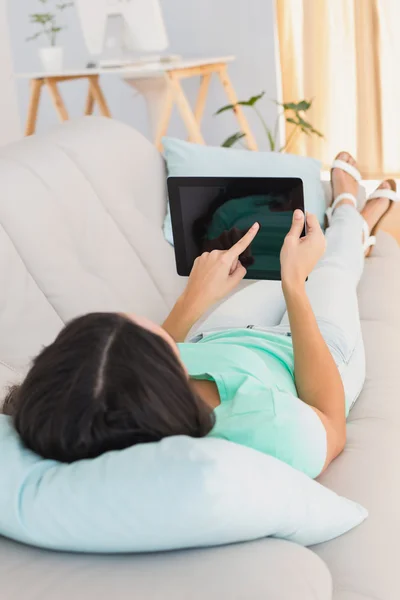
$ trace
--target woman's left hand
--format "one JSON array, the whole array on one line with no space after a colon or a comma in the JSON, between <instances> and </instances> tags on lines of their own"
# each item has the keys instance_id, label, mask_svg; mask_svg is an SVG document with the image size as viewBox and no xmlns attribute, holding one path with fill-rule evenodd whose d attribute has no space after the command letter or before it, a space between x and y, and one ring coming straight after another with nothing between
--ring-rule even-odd
<instances>
[{"instance_id":1,"label":"woman's left hand","mask_svg":"<svg viewBox=\"0 0 400 600\"><path fill-rule=\"evenodd\" d=\"M234 245L230 249L222 251L218 250L214 250L210 252L206 252L196 259L185 291L182 298L186 305L194 306L201 315L214 304L222 299L236 287L246 274L246 269L240 262L239 257L250 245L256 236L260 228L259 224L255 223L243 237Z\"/></svg>"},{"instance_id":2,"label":"woman's left hand","mask_svg":"<svg viewBox=\"0 0 400 600\"><path fill-rule=\"evenodd\" d=\"M280 255L282 282L283 290L290 288L303 286L306 280L324 254L326 247L326 240L316 216L308 213L305 217L304 212L298 209L294 211L292 225L290 230L285 239ZM306 218L307 232L305 236L301 238Z\"/></svg>"}]
</instances>

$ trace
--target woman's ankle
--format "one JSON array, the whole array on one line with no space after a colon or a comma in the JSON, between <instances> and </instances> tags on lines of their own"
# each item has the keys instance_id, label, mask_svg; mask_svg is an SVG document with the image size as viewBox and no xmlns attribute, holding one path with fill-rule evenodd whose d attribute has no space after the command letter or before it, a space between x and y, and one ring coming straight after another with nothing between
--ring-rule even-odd
<instances>
[{"instance_id":1,"label":"woman's ankle","mask_svg":"<svg viewBox=\"0 0 400 600\"><path fill-rule=\"evenodd\" d=\"M353 209L357 210L354 205L354 204L355 203L348 199L343 199L337 204L334 210L334 212L340 208L341 206L348 205L352 207Z\"/></svg>"}]
</instances>

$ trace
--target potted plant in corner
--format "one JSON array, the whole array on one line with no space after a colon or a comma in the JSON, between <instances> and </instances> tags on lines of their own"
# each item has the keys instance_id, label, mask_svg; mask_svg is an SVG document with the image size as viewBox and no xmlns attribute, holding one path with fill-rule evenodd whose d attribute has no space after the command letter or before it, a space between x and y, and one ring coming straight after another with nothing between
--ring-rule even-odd
<instances>
[{"instance_id":1,"label":"potted plant in corner","mask_svg":"<svg viewBox=\"0 0 400 600\"><path fill-rule=\"evenodd\" d=\"M314 135L323 138L323 134L314 128L312 124L306 119L306 114L312 106L312 100L302 100L298 102L276 103L281 109L281 113L277 117L274 126L270 128L259 109L257 104L265 97L265 91L245 101L240 101L236 104L253 110L257 116L267 137L270 151L281 152L286 152L297 135L302 134L309 136ZM292 124L292 132L284 145L279 146L278 135L279 122L282 116L284 117L286 122ZM241 143L243 137L245 139L245 134L239 131L230 136L223 142L222 146L228 148L233 147L237 142ZM236 105L230 104L221 108L215 114L217 115L234 110Z\"/></svg>"},{"instance_id":2,"label":"potted plant in corner","mask_svg":"<svg viewBox=\"0 0 400 600\"><path fill-rule=\"evenodd\" d=\"M39 53L43 68L48 72L62 70L63 64L63 48L57 45L58 35L66 27L59 23L59 18L62 12L73 5L71 1L55 4L53 11L45 9L51 0L38 0L44 7L42 12L38 12L30 15L30 23L36 25L39 29L31 36L26 41L32 41L43 37L47 40L49 45L44 47L40 48Z\"/></svg>"}]
</instances>

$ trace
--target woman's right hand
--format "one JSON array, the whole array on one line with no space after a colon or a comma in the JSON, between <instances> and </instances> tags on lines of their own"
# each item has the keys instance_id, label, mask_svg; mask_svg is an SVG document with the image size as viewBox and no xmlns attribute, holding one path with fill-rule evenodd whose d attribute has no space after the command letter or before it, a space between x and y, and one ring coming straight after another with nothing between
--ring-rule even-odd
<instances>
[{"instance_id":1,"label":"woman's right hand","mask_svg":"<svg viewBox=\"0 0 400 600\"><path fill-rule=\"evenodd\" d=\"M259 224L255 223L233 246L226 250L214 250L211 252L205 252L195 260L193 268L189 278L185 292L183 294L186 304L201 307L201 313L205 312L214 304L222 299L234 289L246 275L246 269L241 263L239 258L246 250L250 245L256 236L260 228Z\"/></svg>"},{"instance_id":2,"label":"woman's right hand","mask_svg":"<svg viewBox=\"0 0 400 600\"><path fill-rule=\"evenodd\" d=\"M255 223L243 237L233 246L226 250L214 250L210 253L206 252L196 259L185 290L173 308L163 327L177 342L183 342L194 324L212 305L223 298L236 287L246 274L246 269L240 262L239 258L250 245L256 236L260 228L259 224Z\"/></svg>"},{"instance_id":3,"label":"woman's right hand","mask_svg":"<svg viewBox=\"0 0 400 600\"><path fill-rule=\"evenodd\" d=\"M225 230L216 238L209 240L207 239L203 241L202 246L203 252L210 252L214 250L228 250L247 234L247 230L241 230L236 227L233 227L229 230ZM251 246L248 246L240 256L240 263L246 268L254 264L254 259L252 255Z\"/></svg>"},{"instance_id":4,"label":"woman's right hand","mask_svg":"<svg viewBox=\"0 0 400 600\"><path fill-rule=\"evenodd\" d=\"M324 254L326 247L326 240L318 221L314 215L307 213L306 220L307 231L305 237L301 237L304 227L304 213L298 209L294 212L292 226L285 239L281 252L281 266L282 284L284 288L303 285L308 277Z\"/></svg>"}]
</instances>

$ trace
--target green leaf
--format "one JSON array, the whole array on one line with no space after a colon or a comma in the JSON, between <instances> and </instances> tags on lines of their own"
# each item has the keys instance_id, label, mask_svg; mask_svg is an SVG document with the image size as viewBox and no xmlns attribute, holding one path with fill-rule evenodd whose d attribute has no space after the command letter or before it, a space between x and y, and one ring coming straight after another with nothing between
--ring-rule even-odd
<instances>
[{"instance_id":1,"label":"green leaf","mask_svg":"<svg viewBox=\"0 0 400 600\"><path fill-rule=\"evenodd\" d=\"M299 122L300 125L304 128L308 130L312 133L319 136L320 137L324 137L322 133L321 133L312 126L311 123L308 122L303 119L298 115L297 115Z\"/></svg>"},{"instance_id":2,"label":"green leaf","mask_svg":"<svg viewBox=\"0 0 400 600\"><path fill-rule=\"evenodd\" d=\"M282 103L281 105L284 109L285 110L292 110L296 112L301 111L306 111L310 109L312 105L312 100L310 101L303 100L297 103L292 102L286 103Z\"/></svg>"},{"instance_id":3,"label":"green leaf","mask_svg":"<svg viewBox=\"0 0 400 600\"><path fill-rule=\"evenodd\" d=\"M297 111L307 111L311 108L312 104L312 100L310 101L302 100L304 101L299 102L297 106Z\"/></svg>"},{"instance_id":4,"label":"green leaf","mask_svg":"<svg viewBox=\"0 0 400 600\"><path fill-rule=\"evenodd\" d=\"M30 15L30 21L32 24L36 24L45 25L53 21L54 20L54 16L50 13L36 13Z\"/></svg>"},{"instance_id":5,"label":"green leaf","mask_svg":"<svg viewBox=\"0 0 400 600\"><path fill-rule=\"evenodd\" d=\"M284 110L297 110L297 104L293 103L280 103L280 106L282 106Z\"/></svg>"},{"instance_id":6,"label":"green leaf","mask_svg":"<svg viewBox=\"0 0 400 600\"><path fill-rule=\"evenodd\" d=\"M297 116L296 114L298 120L295 119L290 117L286 118L286 122L293 124L296 127L300 128L301 131L307 135L312 135L312 134L316 135L321 138L324 138L324 136L321 132L317 130L308 122L303 119L297 114Z\"/></svg>"},{"instance_id":7,"label":"green leaf","mask_svg":"<svg viewBox=\"0 0 400 600\"><path fill-rule=\"evenodd\" d=\"M238 132L229 137L223 142L222 147L226 148L230 148L231 147L241 139L246 136L245 135L245 134L241 132Z\"/></svg>"},{"instance_id":8,"label":"green leaf","mask_svg":"<svg viewBox=\"0 0 400 600\"><path fill-rule=\"evenodd\" d=\"M73 6L74 5L73 2L65 2L61 4L57 4L56 7L61 11L62 11L68 8Z\"/></svg>"},{"instance_id":9,"label":"green leaf","mask_svg":"<svg viewBox=\"0 0 400 600\"><path fill-rule=\"evenodd\" d=\"M46 19L53 18L53 15L50 13L34 13L30 15L30 18L39 19Z\"/></svg>"},{"instance_id":10,"label":"green leaf","mask_svg":"<svg viewBox=\"0 0 400 600\"><path fill-rule=\"evenodd\" d=\"M216 116L222 113L227 111L234 110L234 109L236 105L230 104L225 106L224 106L217 111L214 116Z\"/></svg>"},{"instance_id":11,"label":"green leaf","mask_svg":"<svg viewBox=\"0 0 400 600\"><path fill-rule=\"evenodd\" d=\"M52 27L51 30L51 32L55 34L55 33L59 33L64 28L60 27Z\"/></svg>"},{"instance_id":12,"label":"green leaf","mask_svg":"<svg viewBox=\"0 0 400 600\"><path fill-rule=\"evenodd\" d=\"M308 122L303 119L300 115L297 115L297 117L299 125L307 129L312 129L312 125Z\"/></svg>"},{"instance_id":13,"label":"green leaf","mask_svg":"<svg viewBox=\"0 0 400 600\"><path fill-rule=\"evenodd\" d=\"M316 135L321 138L324 138L324 136L320 131L313 128L312 129L312 133Z\"/></svg>"},{"instance_id":14,"label":"green leaf","mask_svg":"<svg viewBox=\"0 0 400 600\"><path fill-rule=\"evenodd\" d=\"M259 94L251 97L249 100L245 101L240 101L236 104L243 106L253 106L266 95L264 91Z\"/></svg>"},{"instance_id":15,"label":"green leaf","mask_svg":"<svg viewBox=\"0 0 400 600\"><path fill-rule=\"evenodd\" d=\"M265 93L266 92L261 92L263 93L253 96L245 101L239 101L235 104L231 104L224 106L218 110L215 114L215 116L220 114L224 112L234 110L237 105L244 106L253 107L258 101L264 97Z\"/></svg>"}]
</instances>

